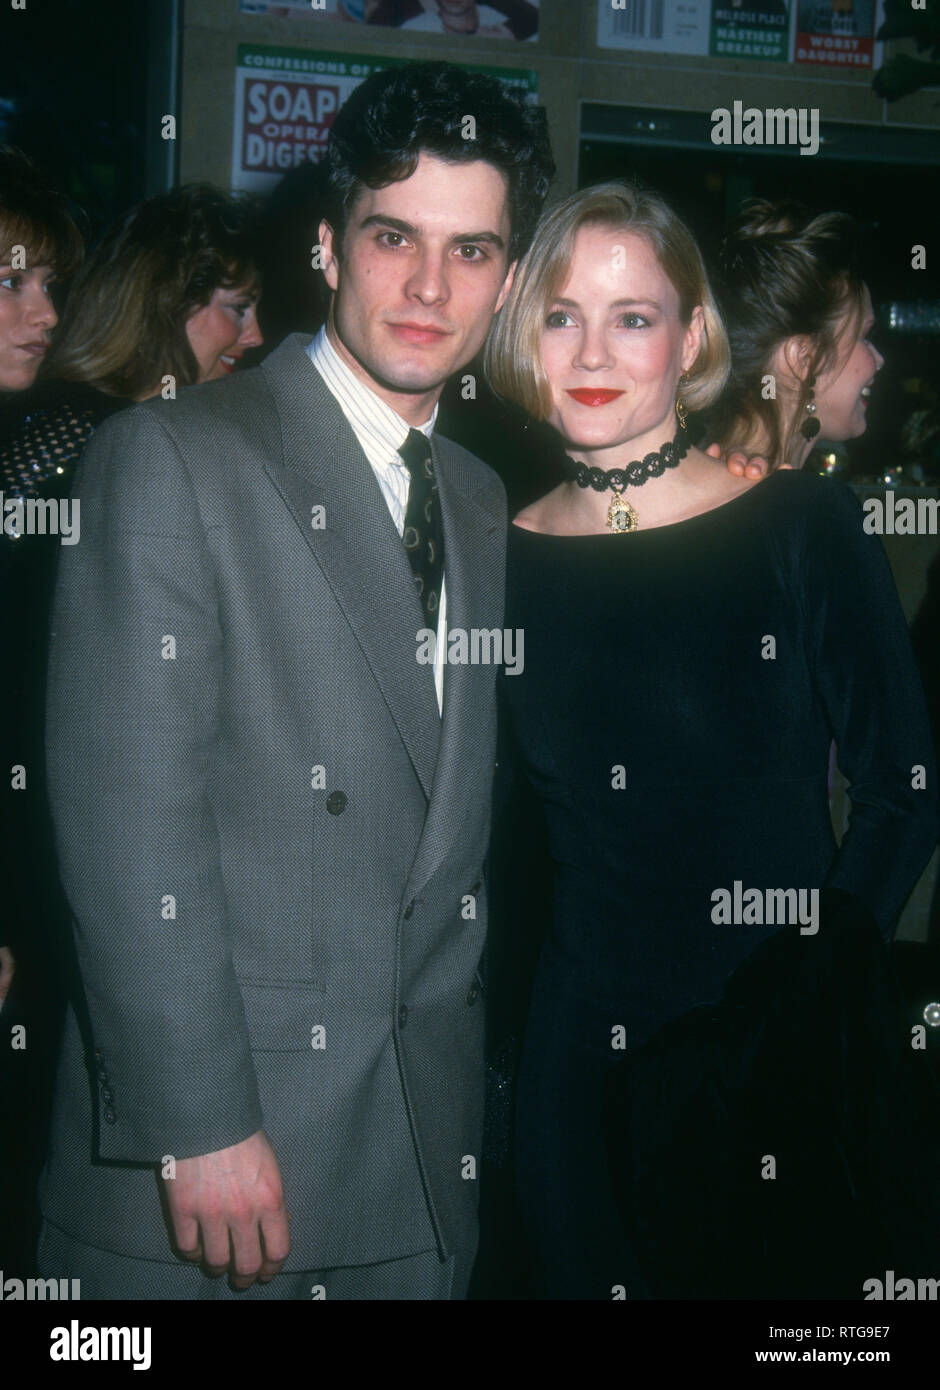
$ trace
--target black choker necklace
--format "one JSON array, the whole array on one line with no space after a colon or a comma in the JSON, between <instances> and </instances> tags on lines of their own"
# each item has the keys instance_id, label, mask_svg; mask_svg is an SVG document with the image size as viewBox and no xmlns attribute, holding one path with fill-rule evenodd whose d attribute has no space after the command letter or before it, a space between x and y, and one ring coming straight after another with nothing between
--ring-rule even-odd
<instances>
[{"instance_id":1,"label":"black choker necklace","mask_svg":"<svg viewBox=\"0 0 940 1390\"><path fill-rule=\"evenodd\" d=\"M591 467L565 456L565 473L582 488L592 487L595 491L603 492L610 488L616 493L608 508L607 527L616 532L628 532L638 529L637 511L621 496L626 486L641 486L650 478L661 476L666 470L677 466L689 448L688 436L681 428L673 441L665 443L658 453L652 451L640 461L635 461L625 466L605 471L597 467Z\"/></svg>"}]
</instances>

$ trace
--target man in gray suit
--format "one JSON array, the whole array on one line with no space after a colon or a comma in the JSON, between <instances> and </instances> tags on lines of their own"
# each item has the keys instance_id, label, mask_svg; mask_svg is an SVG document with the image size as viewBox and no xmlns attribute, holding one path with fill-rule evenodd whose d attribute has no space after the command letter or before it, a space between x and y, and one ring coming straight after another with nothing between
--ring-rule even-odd
<instances>
[{"instance_id":1,"label":"man in gray suit","mask_svg":"<svg viewBox=\"0 0 940 1390\"><path fill-rule=\"evenodd\" d=\"M487 921L483 880L494 751L494 665L446 664L446 633L501 628L506 515L503 485L480 460L432 432L442 385L479 350L530 235L553 170L543 114L490 79L438 63L383 71L356 90L336 119L328 152L329 208L318 233L333 306L325 332L288 338L259 368L123 412L97 431L80 465L81 545L63 549L53 622L48 689L49 781L63 884L71 907L82 987L67 1022L48 1163L41 1187L40 1267L45 1276L81 1278L82 1298L463 1298L476 1249L483 1068L479 964Z\"/></svg>"}]
</instances>

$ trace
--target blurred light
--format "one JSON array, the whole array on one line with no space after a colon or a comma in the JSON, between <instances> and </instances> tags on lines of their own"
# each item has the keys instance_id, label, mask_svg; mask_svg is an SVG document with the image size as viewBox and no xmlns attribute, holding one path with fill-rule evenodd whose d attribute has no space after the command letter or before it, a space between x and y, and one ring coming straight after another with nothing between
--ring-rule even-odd
<instances>
[{"instance_id":1,"label":"blurred light","mask_svg":"<svg viewBox=\"0 0 940 1390\"><path fill-rule=\"evenodd\" d=\"M890 329L896 332L932 335L940 334L940 301L932 300L902 301L892 302L883 307Z\"/></svg>"}]
</instances>

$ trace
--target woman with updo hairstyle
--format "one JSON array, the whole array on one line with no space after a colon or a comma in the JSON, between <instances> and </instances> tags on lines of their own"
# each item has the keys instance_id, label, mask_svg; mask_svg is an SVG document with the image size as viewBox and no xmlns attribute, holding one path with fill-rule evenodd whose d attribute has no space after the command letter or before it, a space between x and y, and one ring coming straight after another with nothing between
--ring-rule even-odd
<instances>
[{"instance_id":1,"label":"woman with updo hairstyle","mask_svg":"<svg viewBox=\"0 0 940 1390\"><path fill-rule=\"evenodd\" d=\"M520 917L546 880L550 891L524 1026L515 1105L515 1182L542 1298L599 1299L863 1296L827 1262L835 1237L827 1220L858 1153L845 1126L835 1141L825 1125L845 1120L833 1021L868 1003L865 983L938 839L933 743L906 626L880 542L863 532L860 505L840 481L779 469L760 481L741 478L690 444L686 414L713 406L729 373L726 335L693 234L657 193L614 182L571 195L543 217L486 346L486 373L495 391L556 431L566 454L566 479L517 514L508 530L505 623L517 654L500 678L502 738L494 845L521 837L504 819L507 779L524 783L546 830L547 862L524 866L519 892L491 883L493 900L511 898ZM736 367L749 390L764 369L781 376L777 415L748 437L729 432L726 443L785 449L807 401L797 384L815 373L817 409L830 429L861 427L853 405L878 362L851 337L865 297L821 267L811 280L815 294L832 285L807 333ZM834 737L851 788L852 824L837 845L828 811L828 751ZM777 1269L770 1215L799 1253L793 1269ZM785 300L786 272L768 270L768 311ZM792 285L823 252L790 256ZM489 996L504 988L496 952L488 957Z\"/></svg>"},{"instance_id":2,"label":"woman with updo hairstyle","mask_svg":"<svg viewBox=\"0 0 940 1390\"><path fill-rule=\"evenodd\" d=\"M868 398L883 359L869 338L874 322L870 294L858 267L857 226L849 216L834 211L815 215L798 204L753 201L727 232L720 253L718 295L731 346L731 370L725 389L708 415L708 434L720 444L731 442L766 456L772 467L801 468L817 437L834 442L857 437L866 431Z\"/></svg>"}]
</instances>

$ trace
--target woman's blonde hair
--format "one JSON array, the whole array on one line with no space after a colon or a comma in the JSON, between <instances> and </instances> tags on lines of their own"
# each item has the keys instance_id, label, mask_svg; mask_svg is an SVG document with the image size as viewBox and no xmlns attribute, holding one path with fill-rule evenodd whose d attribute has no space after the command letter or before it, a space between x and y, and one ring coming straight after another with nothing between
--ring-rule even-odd
<instances>
[{"instance_id":1,"label":"woman's blonde hair","mask_svg":"<svg viewBox=\"0 0 940 1390\"><path fill-rule=\"evenodd\" d=\"M729 371L729 351L725 331L709 286L701 254L692 233L658 194L618 180L577 192L547 212L539 224L532 245L519 264L511 292L495 320L485 348L484 365L488 381L498 394L522 407L533 419L544 420L550 412L551 394L540 360L540 343L548 307L567 277L578 232L585 226L599 226L637 234L648 242L679 297L679 318L687 326L697 305L703 309L704 329L699 355L684 376L680 399L689 411L702 410L718 396Z\"/></svg>"}]
</instances>

